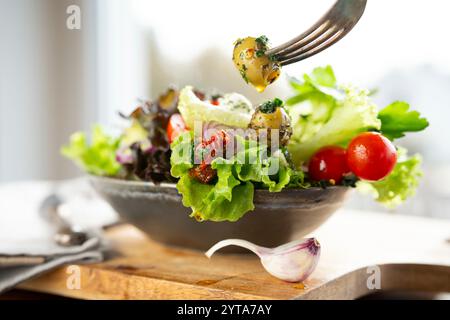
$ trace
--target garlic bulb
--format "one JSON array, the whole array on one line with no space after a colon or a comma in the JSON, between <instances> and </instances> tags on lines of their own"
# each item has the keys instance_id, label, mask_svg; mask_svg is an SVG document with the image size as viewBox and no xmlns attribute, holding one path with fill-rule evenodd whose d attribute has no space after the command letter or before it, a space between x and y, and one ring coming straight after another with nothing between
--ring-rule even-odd
<instances>
[{"instance_id":1,"label":"garlic bulb","mask_svg":"<svg viewBox=\"0 0 450 320\"><path fill-rule=\"evenodd\" d=\"M309 277L316 267L320 256L320 244L314 237L295 241L273 248L268 248L259 246L247 241L238 239L229 239L218 242L205 253L209 259L217 250L227 246L233 245L245 248L256 254L261 260L261 262L266 271L275 277L288 282L299 282L303 281Z\"/></svg>"}]
</instances>

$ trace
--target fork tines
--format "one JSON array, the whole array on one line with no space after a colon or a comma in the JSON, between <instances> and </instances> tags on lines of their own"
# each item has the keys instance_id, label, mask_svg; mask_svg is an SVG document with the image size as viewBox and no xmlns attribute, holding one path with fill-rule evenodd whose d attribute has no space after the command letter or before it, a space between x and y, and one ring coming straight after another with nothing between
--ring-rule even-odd
<instances>
[{"instance_id":1,"label":"fork tines","mask_svg":"<svg viewBox=\"0 0 450 320\"><path fill-rule=\"evenodd\" d=\"M306 31L297 37L281 45L268 50L267 54L274 57L282 66L303 60L322 51L340 40L351 30L361 17L365 8L367 0L339 0L334 5L321 19Z\"/></svg>"}]
</instances>

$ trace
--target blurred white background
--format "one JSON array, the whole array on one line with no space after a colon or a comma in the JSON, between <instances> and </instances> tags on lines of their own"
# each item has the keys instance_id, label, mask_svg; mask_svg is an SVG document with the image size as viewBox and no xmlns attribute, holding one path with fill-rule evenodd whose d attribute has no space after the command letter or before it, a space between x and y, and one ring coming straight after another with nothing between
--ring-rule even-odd
<instances>
[{"instance_id":1,"label":"blurred white background","mask_svg":"<svg viewBox=\"0 0 450 320\"><path fill-rule=\"evenodd\" d=\"M256 103L268 97L287 97L290 93L284 78L278 81L261 96L241 80L231 61L232 44L237 37L266 34L273 44L278 44L298 34L320 17L333 2L304 0L253 1L169 0L161 1L137 0L0 0L0 182L30 179L62 179L79 174L72 164L59 156L59 148L73 131L88 129L93 122L100 122L115 128L118 124L117 110L129 111L135 107L137 97L154 97L171 84L180 86L191 84L207 90L236 91L243 93ZM299 75L321 65L332 64L340 81L380 90L375 99L381 107L394 100L406 100L430 120L431 125L424 133L414 134L400 142L415 152L420 152L424 155L426 175L418 195L398 211L411 214L450 217L450 149L447 144L450 134L450 46L448 39L450 2L439 0L369 0L363 19L349 35L333 47L314 57L284 69L285 73ZM66 8L73 4L80 5L82 16L81 30L67 30L66 25ZM351 200L350 207L373 208L373 202L358 196Z\"/></svg>"}]
</instances>

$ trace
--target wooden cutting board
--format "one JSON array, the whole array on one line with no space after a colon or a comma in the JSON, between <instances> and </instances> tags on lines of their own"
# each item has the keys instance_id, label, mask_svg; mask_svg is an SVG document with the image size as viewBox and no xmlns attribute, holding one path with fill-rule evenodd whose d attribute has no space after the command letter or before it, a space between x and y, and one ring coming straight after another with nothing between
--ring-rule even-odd
<instances>
[{"instance_id":1,"label":"wooden cutting board","mask_svg":"<svg viewBox=\"0 0 450 320\"><path fill-rule=\"evenodd\" d=\"M312 235L318 238L322 246L322 256L316 271L303 283L288 283L274 278L265 272L258 259L253 255L238 255L216 254L210 261L200 252L164 246L151 240L131 225L121 225L108 230L106 235L117 254L101 264L80 266L73 268L63 267L23 284L19 288L81 299L354 299L375 291L367 286L368 278L380 270L382 290L405 290L443 292L450 292L450 220L439 220L386 214L351 211L342 211L337 213ZM79 289L66 286L73 278L74 270L78 270L81 278ZM380 268L368 268L374 264Z\"/></svg>"}]
</instances>

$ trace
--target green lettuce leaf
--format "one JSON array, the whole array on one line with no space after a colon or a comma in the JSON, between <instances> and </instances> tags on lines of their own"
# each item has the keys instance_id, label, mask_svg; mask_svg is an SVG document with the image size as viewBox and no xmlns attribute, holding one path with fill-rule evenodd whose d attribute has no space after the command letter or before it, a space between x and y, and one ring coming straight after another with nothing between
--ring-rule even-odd
<instances>
[{"instance_id":1,"label":"green lettuce leaf","mask_svg":"<svg viewBox=\"0 0 450 320\"><path fill-rule=\"evenodd\" d=\"M214 159L211 164L212 168L217 170L217 181L213 184L203 184L190 177L189 171L193 166L192 152L193 153L192 133L183 133L171 144L172 152L171 163L173 176L180 178L177 185L177 189L183 197L183 205L192 209L191 216L200 221L236 221L248 212L254 209L253 196L254 187L265 188L272 192L279 192L291 183L291 176L295 176L295 183L299 183L301 174L289 168L282 153L277 153L269 157L264 157L266 146L258 146L256 141L249 141L240 137L236 137L243 147L236 155L229 159L219 158Z\"/></svg>"},{"instance_id":2,"label":"green lettuce leaf","mask_svg":"<svg viewBox=\"0 0 450 320\"><path fill-rule=\"evenodd\" d=\"M323 86L332 88L336 86L337 82L336 83L336 78L333 70L331 66L327 65L329 66L322 67L318 67L313 70L310 75L306 74L303 76L306 83L308 83L308 82L316 87Z\"/></svg>"},{"instance_id":3,"label":"green lettuce leaf","mask_svg":"<svg viewBox=\"0 0 450 320\"><path fill-rule=\"evenodd\" d=\"M367 92L351 87L342 88L342 97L338 99L336 97L321 91L312 98L307 98L307 104L303 103L290 106L287 109L293 121L293 137L288 145L288 149L291 154L294 163L298 168L311 157L316 151L325 146L334 145L340 145L345 146L353 137L362 132L374 130L379 130L381 126L381 122L378 118L378 111L376 106L371 100Z\"/></svg>"},{"instance_id":4,"label":"green lettuce leaf","mask_svg":"<svg viewBox=\"0 0 450 320\"><path fill-rule=\"evenodd\" d=\"M68 145L62 147L61 150L62 155L72 160L85 171L93 175L106 176L116 176L122 167L116 160L116 152L120 144L121 139L109 136L103 131L101 126L97 125L93 128L91 144L88 143L85 133L81 132L74 133L71 137Z\"/></svg>"},{"instance_id":5,"label":"green lettuce leaf","mask_svg":"<svg viewBox=\"0 0 450 320\"><path fill-rule=\"evenodd\" d=\"M375 200L388 208L394 208L401 204L408 198L414 195L418 186L419 181L423 174L421 167L421 158L418 154L408 158L405 149L399 149L399 159L392 173L382 180L377 182L359 181L357 183L357 189L363 193L367 193L372 194Z\"/></svg>"},{"instance_id":6,"label":"green lettuce leaf","mask_svg":"<svg viewBox=\"0 0 450 320\"><path fill-rule=\"evenodd\" d=\"M247 128L252 116L254 109L251 103L243 96L236 93L226 94L218 106L213 105L208 101L203 101L197 97L192 87L188 86L181 90L179 98L178 109L188 127L194 130L194 122L199 121L204 123L215 122L234 127Z\"/></svg>"},{"instance_id":7,"label":"green lettuce leaf","mask_svg":"<svg viewBox=\"0 0 450 320\"><path fill-rule=\"evenodd\" d=\"M286 100L286 108L291 118L294 130L291 140L299 143L306 140L315 135L324 123L330 119L333 110L336 105L336 100L340 93L336 88L336 80L332 67L328 66L323 68L321 67L314 69L310 75L305 74L302 81L291 77L289 82L291 86L295 91L295 95Z\"/></svg>"},{"instance_id":8,"label":"green lettuce leaf","mask_svg":"<svg viewBox=\"0 0 450 320\"><path fill-rule=\"evenodd\" d=\"M426 118L421 117L420 113L416 111L409 111L410 108L409 103L398 101L387 106L379 112L378 117L381 121L381 130L382 134L391 140L397 139L405 136L405 132L416 132L421 131L428 127L429 123Z\"/></svg>"},{"instance_id":9,"label":"green lettuce leaf","mask_svg":"<svg viewBox=\"0 0 450 320\"><path fill-rule=\"evenodd\" d=\"M192 209L191 217L193 217L200 221L210 220L211 221L237 221L246 213L254 209L253 200L253 196L254 188L252 183L248 182L239 185L231 189L231 200L226 199L223 195L219 196L215 191L215 186L201 183L192 178L188 175L183 175L180 179L177 185L177 189L183 195L183 205Z\"/></svg>"},{"instance_id":10,"label":"green lettuce leaf","mask_svg":"<svg viewBox=\"0 0 450 320\"><path fill-rule=\"evenodd\" d=\"M250 181L256 184L260 187L269 189L270 192L279 192L289 184L292 171L287 164L283 154L279 152L269 157L265 157L266 146L258 146L255 141L244 141L240 141L245 145L244 150L238 153L233 160L234 171L240 181Z\"/></svg>"},{"instance_id":11,"label":"green lettuce leaf","mask_svg":"<svg viewBox=\"0 0 450 320\"><path fill-rule=\"evenodd\" d=\"M171 176L178 178L184 174L189 172L187 171L193 167L193 149L194 145L193 140L193 135L192 131L188 131L181 134L173 141L170 147L172 152L170 160L171 166Z\"/></svg>"},{"instance_id":12,"label":"green lettuce leaf","mask_svg":"<svg viewBox=\"0 0 450 320\"><path fill-rule=\"evenodd\" d=\"M305 180L305 174L303 171L297 170L291 170L290 168L290 180L288 185L286 186L289 188L299 188L306 189L311 187L311 184Z\"/></svg>"}]
</instances>

